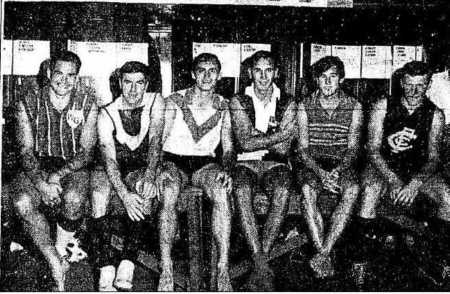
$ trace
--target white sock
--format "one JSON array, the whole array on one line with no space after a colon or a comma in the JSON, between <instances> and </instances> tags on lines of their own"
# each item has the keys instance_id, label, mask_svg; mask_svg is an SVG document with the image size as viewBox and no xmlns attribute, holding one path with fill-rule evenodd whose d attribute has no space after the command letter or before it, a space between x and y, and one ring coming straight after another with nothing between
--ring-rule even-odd
<instances>
[{"instance_id":1,"label":"white sock","mask_svg":"<svg viewBox=\"0 0 450 294\"><path fill-rule=\"evenodd\" d=\"M55 246L60 256L66 256L68 253L66 249L67 245L74 239L75 232L70 232L66 231L58 224L57 223L57 228L56 241Z\"/></svg>"}]
</instances>

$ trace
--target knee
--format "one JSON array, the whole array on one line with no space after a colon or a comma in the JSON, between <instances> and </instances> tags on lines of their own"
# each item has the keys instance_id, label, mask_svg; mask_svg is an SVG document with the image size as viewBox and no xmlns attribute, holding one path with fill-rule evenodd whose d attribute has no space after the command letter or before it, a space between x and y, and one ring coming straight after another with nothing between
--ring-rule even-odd
<instances>
[{"instance_id":1,"label":"knee","mask_svg":"<svg viewBox=\"0 0 450 294\"><path fill-rule=\"evenodd\" d=\"M181 184L175 181L165 181L161 193L162 191L162 203L164 207L175 207L177 203L180 193L181 188Z\"/></svg>"},{"instance_id":2,"label":"knee","mask_svg":"<svg viewBox=\"0 0 450 294\"><path fill-rule=\"evenodd\" d=\"M31 215L37 211L37 210L30 196L29 196L25 194L21 194L14 202L14 206L15 210L19 216L23 219L28 220Z\"/></svg>"},{"instance_id":3,"label":"knee","mask_svg":"<svg viewBox=\"0 0 450 294\"><path fill-rule=\"evenodd\" d=\"M74 219L74 220L80 217L82 213L82 210L84 207L85 198L81 195L78 193L71 191L72 192L67 192L64 198L64 209L66 213L66 217L69 219Z\"/></svg>"},{"instance_id":4,"label":"knee","mask_svg":"<svg viewBox=\"0 0 450 294\"><path fill-rule=\"evenodd\" d=\"M315 189L310 185L308 184L304 184L302 187L302 202L306 204L311 204L315 203L316 197L315 198L316 193Z\"/></svg>"}]
</instances>

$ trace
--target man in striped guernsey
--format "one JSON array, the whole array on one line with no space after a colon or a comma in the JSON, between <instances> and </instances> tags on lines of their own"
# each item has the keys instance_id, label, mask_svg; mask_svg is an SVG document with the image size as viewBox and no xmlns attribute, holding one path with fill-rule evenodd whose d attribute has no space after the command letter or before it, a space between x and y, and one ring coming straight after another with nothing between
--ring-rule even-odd
<instances>
[{"instance_id":1,"label":"man in striped guernsey","mask_svg":"<svg viewBox=\"0 0 450 294\"><path fill-rule=\"evenodd\" d=\"M180 192L186 185L190 184L201 187L212 203L212 233L218 248L217 291L232 291L228 268L228 258L230 242L231 218L230 204L231 182L230 172L234 162L230 117L227 100L215 92L216 85L221 77L221 64L217 56L209 53L202 53L193 60L191 75L195 82L194 86L186 90L182 90L172 94L166 98L166 108L163 147L163 170L158 179L158 186L161 192L160 234L161 264L162 270L158 287L159 291L174 291L173 263L171 253L176 231L177 221L177 214L176 207ZM222 151L221 159L216 153L220 143Z\"/></svg>"},{"instance_id":2,"label":"man in striped guernsey","mask_svg":"<svg viewBox=\"0 0 450 294\"><path fill-rule=\"evenodd\" d=\"M247 283L249 290L256 291L274 291L274 280L273 273L268 264L268 258L274 242L277 237L287 211L292 183L291 169L288 161L292 139L296 133L296 104L291 96L281 91L274 82L278 77L278 66L276 58L270 51L258 51L250 57L250 67L248 71L252 84L245 88L245 95L235 95L230 102L233 128L239 153L238 157L239 161L234 171L234 192L241 223L248 243L252 252L255 267ZM262 188L271 202L267 220L264 226L261 242L259 239L257 223L253 206L253 199L258 185Z\"/></svg>"},{"instance_id":3,"label":"man in striped guernsey","mask_svg":"<svg viewBox=\"0 0 450 294\"><path fill-rule=\"evenodd\" d=\"M341 234L349 218L359 192L359 186L355 170L355 166L360 152L360 142L362 119L361 105L353 98L344 93L341 89L345 74L344 63L337 57L326 56L313 65L313 77L318 86L318 90L298 106L298 150L302 167L298 172L304 198L303 204L306 221L317 253L310 261L310 265L318 276L331 276L334 272L330 256L334 245ZM341 198L332 216L329 230L325 233L322 217L317 206L317 198L324 190L340 194Z\"/></svg>"},{"instance_id":4,"label":"man in striped guernsey","mask_svg":"<svg viewBox=\"0 0 450 294\"><path fill-rule=\"evenodd\" d=\"M40 91L21 98L18 103L16 133L22 159L22 169L13 182L15 208L22 219L26 230L30 235L49 263L53 277L56 282L58 290L64 290L64 274L69 266L64 258L67 253L66 246L70 243L78 244L74 238L75 233L82 221L82 215L88 190L89 174L86 168L92 159L93 148L96 142L96 132L97 108L94 97L90 91L79 92L76 88L81 61L77 55L68 51L62 51L52 56L47 72L47 76L50 82ZM48 222L38 208L43 204L58 210L58 219L56 247L51 239Z\"/></svg>"},{"instance_id":5,"label":"man in striped guernsey","mask_svg":"<svg viewBox=\"0 0 450 294\"><path fill-rule=\"evenodd\" d=\"M101 108L97 125L99 136L99 142L103 166L97 167L93 173L91 184L92 188L92 214L93 218L90 228L93 234L96 254L94 261L95 267L100 268L99 291L131 290L135 265L145 228L150 226L151 215L155 206L154 200L157 194L156 185L156 179L161 149L161 143L164 125L164 100L159 93L150 93L146 92L150 84L148 67L141 62L131 61L124 64L120 70L120 83L121 95L111 103ZM120 262L116 268L116 262L111 257L111 242L112 228L107 212L113 197L118 197L128 217L125 222L125 233L122 252L119 258Z\"/></svg>"}]
</instances>

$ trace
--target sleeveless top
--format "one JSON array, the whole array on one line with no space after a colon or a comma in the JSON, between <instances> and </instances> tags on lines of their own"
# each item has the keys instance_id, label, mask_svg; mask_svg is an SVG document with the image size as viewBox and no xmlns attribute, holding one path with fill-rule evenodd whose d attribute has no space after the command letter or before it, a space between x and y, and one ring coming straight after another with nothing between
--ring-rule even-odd
<instances>
[{"instance_id":1,"label":"sleeveless top","mask_svg":"<svg viewBox=\"0 0 450 294\"><path fill-rule=\"evenodd\" d=\"M148 162L149 140L149 134L151 109L157 93L144 93L143 105L137 108L126 110L119 109L123 102L123 96L119 97L113 102L104 107L105 111L110 117L114 125L113 135L115 144L116 155L116 159L123 177L130 172L147 166Z\"/></svg>"},{"instance_id":2,"label":"sleeveless top","mask_svg":"<svg viewBox=\"0 0 450 294\"><path fill-rule=\"evenodd\" d=\"M412 114L409 114L407 109L403 106L399 98L392 98L387 100L387 108L384 123L384 129L381 153L390 168L403 180L409 181L415 173L419 172L421 168L425 165L428 159L428 144L434 113L437 108L434 103L428 99L424 99L422 105L415 110Z\"/></svg>"},{"instance_id":3,"label":"sleeveless top","mask_svg":"<svg viewBox=\"0 0 450 294\"><path fill-rule=\"evenodd\" d=\"M21 99L24 105L29 121L30 121L34 137L34 152L36 157L41 158L49 157L58 158L65 162L78 153L81 148L80 140L83 126L87 119L90 110L95 101L94 96L89 92L82 93L75 91L72 92L68 105L60 112L56 110L50 100L50 86L46 86L40 91L30 93Z\"/></svg>"},{"instance_id":4,"label":"sleeveless top","mask_svg":"<svg viewBox=\"0 0 450 294\"><path fill-rule=\"evenodd\" d=\"M309 151L312 157L316 160L329 160L335 162L340 162L347 152L349 131L353 116L353 111L357 102L354 98L349 96L342 91L338 92L340 100L339 104L330 117L320 103L317 91L304 100L304 105L308 121L309 147Z\"/></svg>"},{"instance_id":5,"label":"sleeveless top","mask_svg":"<svg viewBox=\"0 0 450 294\"><path fill-rule=\"evenodd\" d=\"M207 156L216 157L215 152L221 141L221 133L224 114L224 111L228 109L228 101L218 94L213 94L213 106L209 109L197 109L193 107L192 101L193 89L182 90L175 93L166 98L172 101L176 109L176 113L172 128L169 132L168 136L164 143L163 151L178 155L187 156ZM198 114L208 113L212 114L206 119Z\"/></svg>"}]
</instances>

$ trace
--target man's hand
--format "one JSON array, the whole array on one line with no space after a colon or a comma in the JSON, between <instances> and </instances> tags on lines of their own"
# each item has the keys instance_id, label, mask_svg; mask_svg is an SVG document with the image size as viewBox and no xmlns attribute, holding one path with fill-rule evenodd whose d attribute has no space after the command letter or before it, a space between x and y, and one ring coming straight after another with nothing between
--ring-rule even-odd
<instances>
[{"instance_id":1,"label":"man's hand","mask_svg":"<svg viewBox=\"0 0 450 294\"><path fill-rule=\"evenodd\" d=\"M134 221L137 221L144 220L143 208L142 206L144 201L138 194L127 191L124 195L122 195L121 199L127 211L128 216Z\"/></svg>"},{"instance_id":2,"label":"man's hand","mask_svg":"<svg viewBox=\"0 0 450 294\"><path fill-rule=\"evenodd\" d=\"M135 188L139 195L144 199L150 199L156 197L158 192L157 189L156 183L152 180L145 177L136 182Z\"/></svg>"},{"instance_id":3,"label":"man's hand","mask_svg":"<svg viewBox=\"0 0 450 294\"><path fill-rule=\"evenodd\" d=\"M61 175L59 173L55 172L51 173L48 177L47 182L50 184L55 184L59 186L61 186Z\"/></svg>"},{"instance_id":4,"label":"man's hand","mask_svg":"<svg viewBox=\"0 0 450 294\"><path fill-rule=\"evenodd\" d=\"M283 120L280 125L280 130L282 135L285 140L290 139L294 136L296 135L296 130L297 122L295 117L289 120Z\"/></svg>"},{"instance_id":5,"label":"man's hand","mask_svg":"<svg viewBox=\"0 0 450 294\"><path fill-rule=\"evenodd\" d=\"M411 181L411 182L402 189L401 189L397 195L396 199L394 200L394 204L399 204L405 206L410 206L414 201L418 194L421 184L417 182L413 181Z\"/></svg>"},{"instance_id":6,"label":"man's hand","mask_svg":"<svg viewBox=\"0 0 450 294\"><path fill-rule=\"evenodd\" d=\"M339 172L335 170L333 170L330 172L322 171L320 178L325 189L333 193L337 194L341 193L342 189L342 187L338 185L339 176Z\"/></svg>"},{"instance_id":7,"label":"man's hand","mask_svg":"<svg viewBox=\"0 0 450 294\"><path fill-rule=\"evenodd\" d=\"M44 182L40 187L40 191L42 195L42 201L47 205L51 207L53 207L60 204L61 200L60 196L63 190L61 186L57 184Z\"/></svg>"},{"instance_id":8,"label":"man's hand","mask_svg":"<svg viewBox=\"0 0 450 294\"><path fill-rule=\"evenodd\" d=\"M391 199L394 200L394 204L396 200L400 191L401 191L404 185L402 181L396 177L392 177L388 182L389 184L389 194Z\"/></svg>"},{"instance_id":9,"label":"man's hand","mask_svg":"<svg viewBox=\"0 0 450 294\"><path fill-rule=\"evenodd\" d=\"M225 188L227 193L230 193L232 189L232 179L227 172L219 172L215 180L216 182L219 181L222 185L223 188Z\"/></svg>"}]
</instances>

